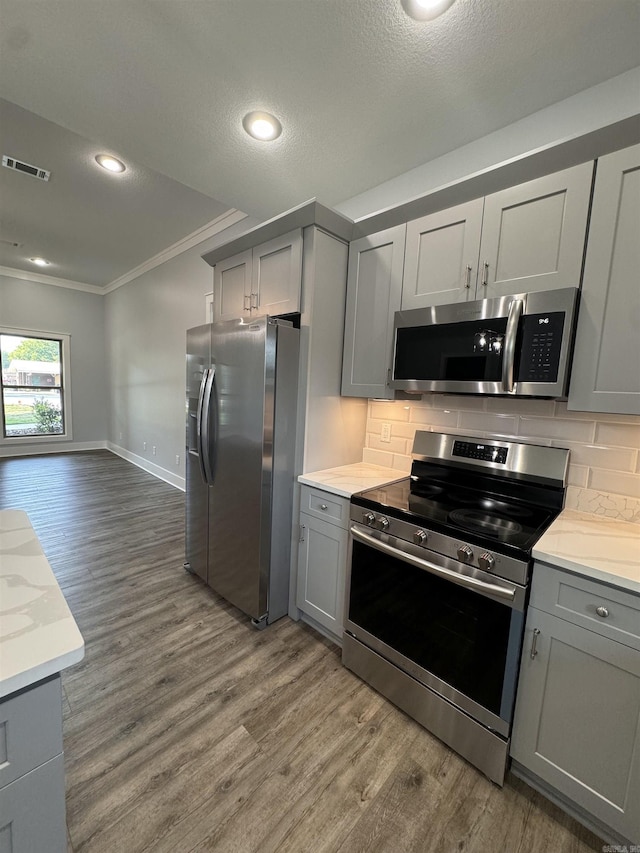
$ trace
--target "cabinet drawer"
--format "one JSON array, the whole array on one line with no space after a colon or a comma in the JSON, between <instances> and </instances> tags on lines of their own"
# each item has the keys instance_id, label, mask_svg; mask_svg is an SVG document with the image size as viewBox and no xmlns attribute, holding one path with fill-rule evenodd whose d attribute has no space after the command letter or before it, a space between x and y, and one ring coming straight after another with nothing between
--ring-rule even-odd
<instances>
[{"instance_id":1,"label":"cabinet drawer","mask_svg":"<svg viewBox=\"0 0 640 853\"><path fill-rule=\"evenodd\" d=\"M0 789L62 752L63 748L62 727L61 684L60 677L56 676L36 686L23 690L0 702Z\"/></svg>"},{"instance_id":2,"label":"cabinet drawer","mask_svg":"<svg viewBox=\"0 0 640 853\"><path fill-rule=\"evenodd\" d=\"M532 606L610 638L633 648L640 649L640 596L595 581L536 562L534 569L531 599Z\"/></svg>"},{"instance_id":3,"label":"cabinet drawer","mask_svg":"<svg viewBox=\"0 0 640 853\"><path fill-rule=\"evenodd\" d=\"M346 529L349 516L349 500L334 494L303 485L301 491L301 512L307 513L316 518L330 522Z\"/></svg>"}]
</instances>

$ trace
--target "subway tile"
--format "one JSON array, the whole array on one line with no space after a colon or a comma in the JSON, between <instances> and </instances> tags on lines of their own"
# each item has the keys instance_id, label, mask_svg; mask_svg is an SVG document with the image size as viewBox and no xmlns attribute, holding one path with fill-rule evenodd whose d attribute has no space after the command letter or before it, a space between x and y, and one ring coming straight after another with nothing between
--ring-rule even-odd
<instances>
[{"instance_id":1,"label":"subway tile","mask_svg":"<svg viewBox=\"0 0 640 853\"><path fill-rule=\"evenodd\" d=\"M596 468L590 470L588 484L588 488L602 492L608 492L635 498L640 498L640 475L636 474L616 472Z\"/></svg>"},{"instance_id":2,"label":"subway tile","mask_svg":"<svg viewBox=\"0 0 640 853\"><path fill-rule=\"evenodd\" d=\"M619 448L592 444L558 441L554 439L552 443L568 448L570 452L570 459L576 463L593 468L600 468L628 472L635 471L637 451L629 448Z\"/></svg>"},{"instance_id":3,"label":"subway tile","mask_svg":"<svg viewBox=\"0 0 640 853\"><path fill-rule=\"evenodd\" d=\"M397 438L392 435L390 442L383 442L380 440L380 436L370 432L367 436L367 446L372 449L376 449L384 452L397 453L404 455L407 453L407 439L403 438Z\"/></svg>"},{"instance_id":4,"label":"subway tile","mask_svg":"<svg viewBox=\"0 0 640 853\"><path fill-rule=\"evenodd\" d=\"M393 456L393 463L392 467L406 473L410 473L411 468L412 460L410 456L406 456L395 454Z\"/></svg>"},{"instance_id":5,"label":"subway tile","mask_svg":"<svg viewBox=\"0 0 640 853\"><path fill-rule=\"evenodd\" d=\"M485 397L470 395L451 395L433 394L431 398L432 406L442 410L454 410L485 411Z\"/></svg>"},{"instance_id":6,"label":"subway tile","mask_svg":"<svg viewBox=\"0 0 640 853\"><path fill-rule=\"evenodd\" d=\"M471 430L480 430L486 433L495 433L495 432L516 434L518 421L516 417L507 415L489 414L485 412L460 412L459 426L464 429Z\"/></svg>"},{"instance_id":7,"label":"subway tile","mask_svg":"<svg viewBox=\"0 0 640 853\"><path fill-rule=\"evenodd\" d=\"M443 411L435 409L430 409L426 410L413 408L410 414L410 422L417 424L419 428L425 425L435 426L439 428L448 427L454 427L458 425L459 413L457 410L449 411Z\"/></svg>"},{"instance_id":8,"label":"subway tile","mask_svg":"<svg viewBox=\"0 0 640 853\"><path fill-rule=\"evenodd\" d=\"M509 415L529 415L542 417L546 416L553 417L554 413L554 400L543 400L516 398L494 397L489 397L486 401L486 408L487 412L504 414Z\"/></svg>"},{"instance_id":9,"label":"subway tile","mask_svg":"<svg viewBox=\"0 0 640 853\"><path fill-rule=\"evenodd\" d=\"M567 478L567 485L583 488L587 486L588 478L588 468L582 465L572 464L570 456L568 475Z\"/></svg>"},{"instance_id":10,"label":"subway tile","mask_svg":"<svg viewBox=\"0 0 640 853\"><path fill-rule=\"evenodd\" d=\"M383 452L373 449L365 447L363 450L363 456L362 461L366 463L374 464L386 467L393 467L393 454L390 452Z\"/></svg>"},{"instance_id":11,"label":"subway tile","mask_svg":"<svg viewBox=\"0 0 640 853\"><path fill-rule=\"evenodd\" d=\"M401 421L409 421L409 409L405 408L404 401L393 401L385 402L371 400L369 407L369 417L386 421L396 420Z\"/></svg>"},{"instance_id":12,"label":"subway tile","mask_svg":"<svg viewBox=\"0 0 640 853\"><path fill-rule=\"evenodd\" d=\"M552 446L553 442L551 438L543 438L539 436L518 435L514 436L502 436L498 435L497 437L505 439L529 444L533 444L545 446ZM558 446L562 446L560 442Z\"/></svg>"},{"instance_id":13,"label":"subway tile","mask_svg":"<svg viewBox=\"0 0 640 853\"><path fill-rule=\"evenodd\" d=\"M619 447L636 448L640 448L640 417L637 424L628 424L604 422L596 422L596 441L601 444L612 445Z\"/></svg>"},{"instance_id":14,"label":"subway tile","mask_svg":"<svg viewBox=\"0 0 640 853\"><path fill-rule=\"evenodd\" d=\"M541 418L520 416L519 434L536 437L555 439L564 439L577 442L592 442L595 431L595 422L591 421L579 421L556 418Z\"/></svg>"},{"instance_id":15,"label":"subway tile","mask_svg":"<svg viewBox=\"0 0 640 853\"><path fill-rule=\"evenodd\" d=\"M637 415L624 414L602 413L586 412L569 410L568 405L566 401L555 401L555 416L563 418L574 418L580 420L595 420L604 422L637 424L640 419Z\"/></svg>"},{"instance_id":16,"label":"subway tile","mask_svg":"<svg viewBox=\"0 0 640 853\"><path fill-rule=\"evenodd\" d=\"M394 437L407 439L412 444L416 430L420 426L412 423L395 422L391 422L391 436Z\"/></svg>"}]
</instances>

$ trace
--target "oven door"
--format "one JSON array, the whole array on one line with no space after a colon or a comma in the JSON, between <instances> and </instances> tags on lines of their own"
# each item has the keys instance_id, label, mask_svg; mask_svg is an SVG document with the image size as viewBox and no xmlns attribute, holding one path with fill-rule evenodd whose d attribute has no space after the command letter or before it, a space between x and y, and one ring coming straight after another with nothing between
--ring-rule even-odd
<instances>
[{"instance_id":1,"label":"oven door","mask_svg":"<svg viewBox=\"0 0 640 853\"><path fill-rule=\"evenodd\" d=\"M510 733L519 660L524 626L525 588L378 531L353 523L351 529L345 631L484 725L505 737Z\"/></svg>"}]
</instances>

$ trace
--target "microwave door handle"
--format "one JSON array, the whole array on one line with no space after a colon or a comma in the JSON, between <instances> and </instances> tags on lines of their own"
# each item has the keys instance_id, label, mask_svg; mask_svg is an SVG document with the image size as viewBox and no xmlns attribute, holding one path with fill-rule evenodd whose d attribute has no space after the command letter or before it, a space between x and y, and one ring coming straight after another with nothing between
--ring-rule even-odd
<instances>
[{"instance_id":1,"label":"microwave door handle","mask_svg":"<svg viewBox=\"0 0 640 853\"><path fill-rule=\"evenodd\" d=\"M353 537L364 544L430 573L444 578L455 584L478 592L513 601L515 597L515 589L487 583L467 575L463 575L397 549L361 531L351 524L350 531Z\"/></svg>"},{"instance_id":2,"label":"microwave door handle","mask_svg":"<svg viewBox=\"0 0 640 853\"><path fill-rule=\"evenodd\" d=\"M503 391L507 393L513 392L514 388L514 370L516 343L520 320L522 316L524 305L523 301L517 299L510 302L506 328L504 349L502 367L502 381Z\"/></svg>"},{"instance_id":3,"label":"microwave door handle","mask_svg":"<svg viewBox=\"0 0 640 853\"><path fill-rule=\"evenodd\" d=\"M202 429L201 430L200 457L204 480L207 485L213 485L214 479L214 473L211 458L211 398L215 380L215 366L206 370L206 378L203 396L201 415L201 419ZM214 440L217 440L217 427L214 423Z\"/></svg>"}]
</instances>

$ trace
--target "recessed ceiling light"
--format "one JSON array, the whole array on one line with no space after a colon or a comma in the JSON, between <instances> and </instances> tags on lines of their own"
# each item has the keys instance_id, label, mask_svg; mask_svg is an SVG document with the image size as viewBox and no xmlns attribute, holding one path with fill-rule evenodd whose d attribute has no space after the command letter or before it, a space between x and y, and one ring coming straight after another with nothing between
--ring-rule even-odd
<instances>
[{"instance_id":1,"label":"recessed ceiling light","mask_svg":"<svg viewBox=\"0 0 640 853\"><path fill-rule=\"evenodd\" d=\"M247 114L243 119L243 127L248 134L257 139L263 141L269 141L279 137L282 131L282 127L277 118L270 114L262 111L254 111Z\"/></svg>"},{"instance_id":2,"label":"recessed ceiling light","mask_svg":"<svg viewBox=\"0 0 640 853\"><path fill-rule=\"evenodd\" d=\"M100 154L95 157L96 162L102 167L107 170L114 173L119 173L125 171L126 167L121 161L109 155Z\"/></svg>"},{"instance_id":3,"label":"recessed ceiling light","mask_svg":"<svg viewBox=\"0 0 640 853\"><path fill-rule=\"evenodd\" d=\"M34 257L29 259L30 261L38 266L44 267L50 265L50 262L43 258L39 257Z\"/></svg>"},{"instance_id":4,"label":"recessed ceiling light","mask_svg":"<svg viewBox=\"0 0 640 853\"><path fill-rule=\"evenodd\" d=\"M455 0L402 0L402 4L408 15L417 20L433 20L444 12L452 5Z\"/></svg>"}]
</instances>

